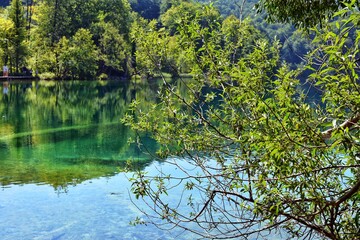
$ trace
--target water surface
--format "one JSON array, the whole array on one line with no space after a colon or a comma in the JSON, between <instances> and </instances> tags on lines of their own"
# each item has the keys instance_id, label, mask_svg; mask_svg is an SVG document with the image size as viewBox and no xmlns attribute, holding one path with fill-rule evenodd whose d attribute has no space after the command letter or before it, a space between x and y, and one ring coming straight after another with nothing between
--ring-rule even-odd
<instances>
[{"instance_id":1,"label":"water surface","mask_svg":"<svg viewBox=\"0 0 360 240\"><path fill-rule=\"evenodd\" d=\"M131 201L128 191L130 186L126 174L122 172L126 161L131 160L133 169L152 169L161 163L153 162L150 156L144 153L136 145L128 143L129 138L136 138L135 134L122 124L120 120L126 111L129 103L135 98L142 98L146 104L156 101L155 96L157 89L156 83L146 82L139 83L121 82L90 82L82 81L59 82L35 81L33 82L11 82L7 94L2 93L0 104L0 239L181 239L192 238L179 231L162 231L152 226L130 226L129 222L141 214ZM155 150L157 145L144 134L141 139L148 149Z\"/></svg>"}]
</instances>

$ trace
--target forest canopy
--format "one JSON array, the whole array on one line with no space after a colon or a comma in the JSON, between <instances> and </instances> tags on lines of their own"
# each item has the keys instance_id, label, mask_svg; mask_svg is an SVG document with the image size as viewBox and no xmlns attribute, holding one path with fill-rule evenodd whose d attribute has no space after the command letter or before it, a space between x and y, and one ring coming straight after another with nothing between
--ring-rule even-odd
<instances>
[{"instance_id":1,"label":"forest canopy","mask_svg":"<svg viewBox=\"0 0 360 240\"><path fill-rule=\"evenodd\" d=\"M163 71L172 76L189 73L186 62L176 48L175 39L180 34L177 30L182 18L189 17L188 21L198 14L203 14L202 24L211 21L217 21L221 24L230 16L247 21L246 25L256 28L271 41L278 37L283 45L281 52L281 57L288 62L295 65L302 62L302 57L310 49L309 42L306 38L300 37L290 25L270 25L266 23L264 15L256 15L254 8L256 1L242 1L237 2L223 0L215 3L218 8L209 8L209 2L201 2L169 0L110 0L70 0L66 1L54 0L12 0L0 10L0 66L8 65L12 74L39 74L41 78L70 79L89 79L115 77L128 78L133 75L152 76L150 69L142 70L144 64L140 53L142 48L138 45L135 32L140 26L142 30L150 28L160 33L163 29L169 36L168 43L173 48L171 54L172 68L163 67ZM82 48L88 48L80 51L74 36L87 39ZM154 21L148 27L149 21Z\"/></svg>"}]
</instances>

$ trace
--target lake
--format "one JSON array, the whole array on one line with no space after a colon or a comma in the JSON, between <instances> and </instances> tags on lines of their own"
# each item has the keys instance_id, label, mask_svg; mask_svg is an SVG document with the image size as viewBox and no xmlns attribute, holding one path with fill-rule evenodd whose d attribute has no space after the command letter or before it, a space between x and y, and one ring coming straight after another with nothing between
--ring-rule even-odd
<instances>
[{"instance_id":1,"label":"lake","mask_svg":"<svg viewBox=\"0 0 360 240\"><path fill-rule=\"evenodd\" d=\"M128 143L128 138L136 138L136 134L119 122L134 98L145 100L143 105L156 101L156 92L158 88L156 81L135 82L89 81L34 81L32 82L10 82L8 89L4 84L1 90L0 113L0 240L19 239L193 239L191 235L179 230L164 231L150 225L131 226L129 222L142 214L136 206L141 207L142 202L135 202L129 193L130 185L128 180L132 170L139 169L153 170L165 164L155 161L136 146ZM156 150L156 143L145 135L140 136L144 145L151 150ZM132 169L126 174L122 171L127 160L132 162Z\"/></svg>"}]
</instances>

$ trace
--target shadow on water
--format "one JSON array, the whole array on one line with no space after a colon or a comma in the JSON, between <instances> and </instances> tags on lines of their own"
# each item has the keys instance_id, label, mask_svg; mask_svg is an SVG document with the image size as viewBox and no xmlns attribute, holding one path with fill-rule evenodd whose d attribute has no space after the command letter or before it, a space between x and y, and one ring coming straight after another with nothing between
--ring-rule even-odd
<instances>
[{"instance_id":1,"label":"shadow on water","mask_svg":"<svg viewBox=\"0 0 360 240\"><path fill-rule=\"evenodd\" d=\"M119 122L124 115L130 102L135 98L143 98L148 103L156 101L156 94L157 88L155 83L151 84L146 81L134 84L130 82L78 81L61 82L47 81L35 81L30 83L14 82L10 83L0 102L0 185L26 184L30 183L51 185L55 188L63 188L69 185L75 185L89 179L115 175L124 169L127 161L132 161L131 170L142 169L151 164L152 160L147 154L138 149L137 145L128 143L128 139L136 137L134 132ZM157 146L155 142L143 135L142 141L147 145L147 149L155 150Z\"/></svg>"}]
</instances>

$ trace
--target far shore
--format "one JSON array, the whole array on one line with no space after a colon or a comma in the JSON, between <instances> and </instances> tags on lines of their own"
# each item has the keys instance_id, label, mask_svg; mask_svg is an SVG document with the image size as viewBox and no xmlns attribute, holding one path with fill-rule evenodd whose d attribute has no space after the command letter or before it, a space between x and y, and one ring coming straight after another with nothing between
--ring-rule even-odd
<instances>
[{"instance_id":1,"label":"far shore","mask_svg":"<svg viewBox=\"0 0 360 240\"><path fill-rule=\"evenodd\" d=\"M0 81L18 80L36 80L40 78L33 76L32 76L0 76Z\"/></svg>"}]
</instances>

